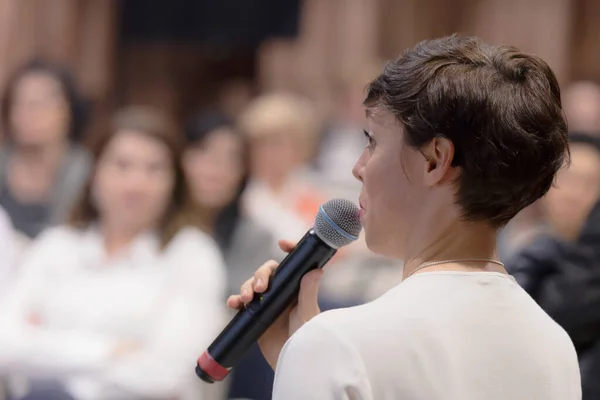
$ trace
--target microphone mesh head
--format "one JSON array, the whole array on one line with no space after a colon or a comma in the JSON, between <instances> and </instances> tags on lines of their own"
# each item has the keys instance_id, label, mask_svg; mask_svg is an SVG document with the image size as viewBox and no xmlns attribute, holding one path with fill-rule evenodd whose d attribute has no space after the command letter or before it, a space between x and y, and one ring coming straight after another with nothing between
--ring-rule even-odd
<instances>
[{"instance_id":1,"label":"microphone mesh head","mask_svg":"<svg viewBox=\"0 0 600 400\"><path fill-rule=\"evenodd\" d=\"M321 206L315 220L314 231L319 238L332 247L337 249L348 244L357 239L362 228L359 217L359 209L357 205L350 201L345 199L332 199Z\"/></svg>"}]
</instances>

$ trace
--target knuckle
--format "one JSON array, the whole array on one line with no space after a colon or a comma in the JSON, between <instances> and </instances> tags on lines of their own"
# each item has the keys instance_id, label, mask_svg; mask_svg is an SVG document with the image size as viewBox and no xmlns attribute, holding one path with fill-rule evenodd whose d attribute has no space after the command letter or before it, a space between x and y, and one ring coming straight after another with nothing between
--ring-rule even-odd
<instances>
[{"instance_id":1,"label":"knuckle","mask_svg":"<svg viewBox=\"0 0 600 400\"><path fill-rule=\"evenodd\" d=\"M240 288L240 292L247 290L252 287L252 284L254 280L254 278L250 278L252 279L249 279L242 284Z\"/></svg>"}]
</instances>

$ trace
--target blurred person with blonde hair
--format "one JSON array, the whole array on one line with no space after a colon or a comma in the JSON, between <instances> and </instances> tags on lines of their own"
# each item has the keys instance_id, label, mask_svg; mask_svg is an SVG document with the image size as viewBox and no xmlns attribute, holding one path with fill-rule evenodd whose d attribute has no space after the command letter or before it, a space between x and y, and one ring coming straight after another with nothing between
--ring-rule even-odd
<instances>
[{"instance_id":1,"label":"blurred person with blonde hair","mask_svg":"<svg viewBox=\"0 0 600 400\"><path fill-rule=\"evenodd\" d=\"M0 312L3 323L0 333L0 373L26 375L31 380L33 392L39 392L42 399L61 389L75 399L109 399L184 398L196 382L191 368L198 353L221 327L225 315L221 304L225 291L225 269L219 248L209 235L191 226L193 211L180 162L182 143L169 119L153 108L131 107L116 114L110 131L91 145L96 162L94 172L72 214L69 224L47 230L34 242L23 263L19 281Z\"/></svg>"},{"instance_id":2,"label":"blurred person with blonde hair","mask_svg":"<svg viewBox=\"0 0 600 400\"><path fill-rule=\"evenodd\" d=\"M311 101L289 93L273 93L261 96L253 100L241 114L239 120L239 127L248 140L250 147L250 180L245 194L244 205L248 215L268 228L274 237L301 237L311 223L325 197L315 187L315 177L309 169L309 163L315 152L319 134L320 118Z\"/></svg>"}]
</instances>

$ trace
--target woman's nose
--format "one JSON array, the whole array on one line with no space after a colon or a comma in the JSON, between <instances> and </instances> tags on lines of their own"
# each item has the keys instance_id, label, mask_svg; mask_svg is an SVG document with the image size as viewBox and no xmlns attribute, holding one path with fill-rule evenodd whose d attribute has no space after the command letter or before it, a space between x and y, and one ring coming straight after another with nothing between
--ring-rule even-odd
<instances>
[{"instance_id":1,"label":"woman's nose","mask_svg":"<svg viewBox=\"0 0 600 400\"><path fill-rule=\"evenodd\" d=\"M363 173L365 161L366 153L366 149L365 149L355 164L352 170L352 172L354 177L361 182L363 182Z\"/></svg>"}]
</instances>

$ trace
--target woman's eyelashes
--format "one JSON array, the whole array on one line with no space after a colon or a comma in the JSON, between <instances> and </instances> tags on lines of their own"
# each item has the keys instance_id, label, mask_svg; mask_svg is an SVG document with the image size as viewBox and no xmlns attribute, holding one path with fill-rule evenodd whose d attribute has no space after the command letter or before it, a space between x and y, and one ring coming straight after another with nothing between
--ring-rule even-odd
<instances>
[{"instance_id":1,"label":"woman's eyelashes","mask_svg":"<svg viewBox=\"0 0 600 400\"><path fill-rule=\"evenodd\" d=\"M375 148L375 141L370 133L365 130L362 131L367 139L367 143L366 147L371 151Z\"/></svg>"}]
</instances>

